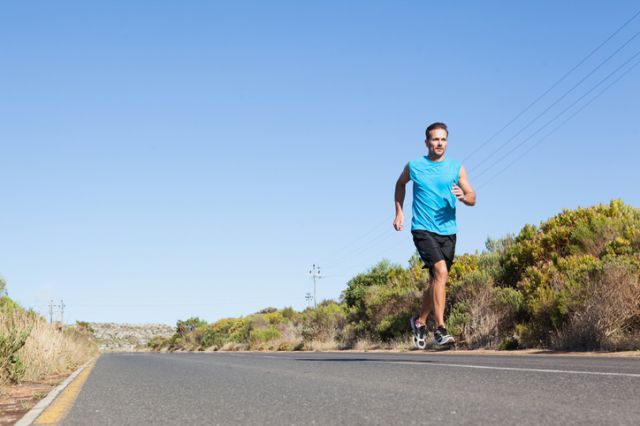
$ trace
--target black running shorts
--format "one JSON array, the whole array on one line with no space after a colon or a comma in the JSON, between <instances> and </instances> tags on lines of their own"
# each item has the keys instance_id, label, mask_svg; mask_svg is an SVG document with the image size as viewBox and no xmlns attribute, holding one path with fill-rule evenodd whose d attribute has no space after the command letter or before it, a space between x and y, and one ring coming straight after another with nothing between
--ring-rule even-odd
<instances>
[{"instance_id":1,"label":"black running shorts","mask_svg":"<svg viewBox=\"0 0 640 426\"><path fill-rule=\"evenodd\" d=\"M419 254L425 264L424 268L430 268L436 263L441 260L445 260L447 269L450 270L454 257L456 241L456 235L441 235L424 230L412 230L413 240Z\"/></svg>"}]
</instances>

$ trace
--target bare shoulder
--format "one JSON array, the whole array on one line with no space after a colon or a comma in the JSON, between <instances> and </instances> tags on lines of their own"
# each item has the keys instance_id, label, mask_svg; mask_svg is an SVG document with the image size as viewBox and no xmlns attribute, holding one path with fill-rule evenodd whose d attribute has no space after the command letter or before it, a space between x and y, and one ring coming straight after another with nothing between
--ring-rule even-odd
<instances>
[{"instance_id":1,"label":"bare shoulder","mask_svg":"<svg viewBox=\"0 0 640 426\"><path fill-rule=\"evenodd\" d=\"M461 163L459 171L459 177L462 178L466 178L467 176L467 172L465 167Z\"/></svg>"}]
</instances>

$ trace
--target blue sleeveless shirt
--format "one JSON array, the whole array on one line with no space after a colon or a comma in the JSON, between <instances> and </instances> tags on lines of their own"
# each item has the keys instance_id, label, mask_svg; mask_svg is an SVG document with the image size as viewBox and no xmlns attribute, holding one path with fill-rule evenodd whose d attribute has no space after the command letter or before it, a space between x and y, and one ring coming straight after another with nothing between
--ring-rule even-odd
<instances>
[{"instance_id":1,"label":"blue sleeveless shirt","mask_svg":"<svg viewBox=\"0 0 640 426\"><path fill-rule=\"evenodd\" d=\"M456 196L451 192L453 183L457 184L461 165L458 161L446 158L439 162L432 161L426 156L408 162L411 181L413 181L412 230L425 230L442 235L452 235L457 233L456 220Z\"/></svg>"}]
</instances>

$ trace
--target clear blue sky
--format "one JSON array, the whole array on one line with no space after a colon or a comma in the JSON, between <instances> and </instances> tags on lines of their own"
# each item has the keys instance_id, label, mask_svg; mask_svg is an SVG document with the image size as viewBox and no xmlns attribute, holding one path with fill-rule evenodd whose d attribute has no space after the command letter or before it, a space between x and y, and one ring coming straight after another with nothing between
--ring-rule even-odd
<instances>
[{"instance_id":1,"label":"clear blue sky","mask_svg":"<svg viewBox=\"0 0 640 426\"><path fill-rule=\"evenodd\" d=\"M551 124L544 125L640 50L639 35L536 121L532 121L640 30L639 16L493 141L485 142L640 9L636 1L503 2L239 2L171 1L51 2L4 2L0 8L0 271L13 298L44 313L49 299L66 301L65 321L173 322L194 315L209 320L252 313L266 306L303 308L312 285L307 273L313 263L320 264L326 277L318 282L318 299L338 298L349 278L385 258L404 265L413 251L410 232L392 232L394 182L407 161L425 154L423 131L431 121L444 121L451 127L448 156L463 160L479 193L476 208L459 207L458 253L481 251L488 236L500 237L566 209L619 199L640 207L636 173L640 147L640 65L542 142L537 141L620 74L613 76ZM483 174L483 170L520 143L525 144ZM498 155L482 161L507 142ZM405 207L410 211L410 191Z\"/></svg>"}]
</instances>

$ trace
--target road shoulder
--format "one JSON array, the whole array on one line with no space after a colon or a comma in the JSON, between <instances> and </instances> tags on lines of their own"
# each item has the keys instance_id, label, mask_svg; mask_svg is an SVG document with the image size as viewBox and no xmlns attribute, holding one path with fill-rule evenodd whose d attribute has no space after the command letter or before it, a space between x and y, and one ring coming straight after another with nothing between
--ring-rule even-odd
<instances>
[{"instance_id":1,"label":"road shoulder","mask_svg":"<svg viewBox=\"0 0 640 426\"><path fill-rule=\"evenodd\" d=\"M43 399L24 415L16 424L16 426L42 425L59 423L70 410L76 398L83 386L97 360L97 358L86 363L75 371L70 376L54 389Z\"/></svg>"}]
</instances>

